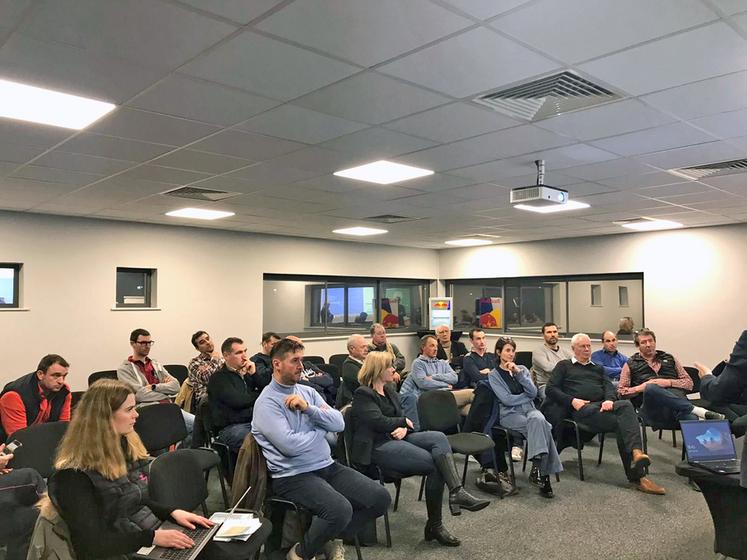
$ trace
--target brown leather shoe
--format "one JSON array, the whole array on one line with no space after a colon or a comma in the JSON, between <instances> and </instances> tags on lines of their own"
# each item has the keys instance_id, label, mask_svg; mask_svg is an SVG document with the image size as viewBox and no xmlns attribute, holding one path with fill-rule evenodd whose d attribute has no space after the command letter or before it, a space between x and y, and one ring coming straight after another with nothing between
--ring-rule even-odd
<instances>
[{"instance_id":1,"label":"brown leather shoe","mask_svg":"<svg viewBox=\"0 0 747 560\"><path fill-rule=\"evenodd\" d=\"M639 449L632 449L632 455L631 470L641 478L645 476L647 467L649 467L651 463L649 456L645 454Z\"/></svg>"},{"instance_id":2,"label":"brown leather shoe","mask_svg":"<svg viewBox=\"0 0 747 560\"><path fill-rule=\"evenodd\" d=\"M642 477L638 482L636 488L640 491L648 494L661 495L666 494L666 489L656 484L647 477Z\"/></svg>"}]
</instances>

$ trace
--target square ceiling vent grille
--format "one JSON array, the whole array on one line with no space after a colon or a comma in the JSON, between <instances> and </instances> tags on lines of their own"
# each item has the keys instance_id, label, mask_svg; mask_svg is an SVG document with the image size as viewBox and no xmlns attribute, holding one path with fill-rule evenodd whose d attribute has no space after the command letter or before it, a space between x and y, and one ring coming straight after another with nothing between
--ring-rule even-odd
<instances>
[{"instance_id":1,"label":"square ceiling vent grille","mask_svg":"<svg viewBox=\"0 0 747 560\"><path fill-rule=\"evenodd\" d=\"M571 111L586 108L621 99L623 96L569 71L555 74L475 98L476 103L486 106L514 118L529 121L537 121Z\"/></svg>"},{"instance_id":2,"label":"square ceiling vent grille","mask_svg":"<svg viewBox=\"0 0 747 560\"><path fill-rule=\"evenodd\" d=\"M164 195L203 201L220 201L240 195L241 193L223 191L194 187L182 187L162 193Z\"/></svg>"},{"instance_id":3,"label":"square ceiling vent grille","mask_svg":"<svg viewBox=\"0 0 747 560\"><path fill-rule=\"evenodd\" d=\"M390 215L386 214L382 215L367 217L363 220L381 223L390 224L406 222L418 220L419 218L410 217L397 215Z\"/></svg>"},{"instance_id":4,"label":"square ceiling vent grille","mask_svg":"<svg viewBox=\"0 0 747 560\"><path fill-rule=\"evenodd\" d=\"M696 180L709 177L729 175L743 173L747 172L747 159L740 159L721 162L700 165L669 170L670 173L678 176Z\"/></svg>"}]
</instances>

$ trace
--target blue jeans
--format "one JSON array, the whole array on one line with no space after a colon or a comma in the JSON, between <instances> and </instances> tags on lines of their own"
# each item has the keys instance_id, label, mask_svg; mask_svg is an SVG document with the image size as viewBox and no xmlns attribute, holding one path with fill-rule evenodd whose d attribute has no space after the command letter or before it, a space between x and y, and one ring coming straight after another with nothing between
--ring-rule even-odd
<instances>
[{"instance_id":1,"label":"blue jeans","mask_svg":"<svg viewBox=\"0 0 747 560\"><path fill-rule=\"evenodd\" d=\"M225 427L217 434L217 439L224 443L232 450L238 452L242 445L245 438L251 431L251 423L247 422L248 423L233 424Z\"/></svg>"},{"instance_id":2,"label":"blue jeans","mask_svg":"<svg viewBox=\"0 0 747 560\"><path fill-rule=\"evenodd\" d=\"M310 511L313 517L310 527L305 533L298 552L305 559L309 559L320 552L327 541L340 537L353 538L367 521L383 516L389 506L391 499L388 491L377 482L354 470L335 462L329 466L316 471L272 479L273 492L278 496L294 502Z\"/></svg>"},{"instance_id":3,"label":"blue jeans","mask_svg":"<svg viewBox=\"0 0 747 560\"><path fill-rule=\"evenodd\" d=\"M671 426L678 427L679 420L697 420L697 416L692 414L693 406L687 398L675 395L667 389L653 384L647 384L644 389L642 405L640 409L640 413L648 425L659 427L667 427Z\"/></svg>"}]
</instances>

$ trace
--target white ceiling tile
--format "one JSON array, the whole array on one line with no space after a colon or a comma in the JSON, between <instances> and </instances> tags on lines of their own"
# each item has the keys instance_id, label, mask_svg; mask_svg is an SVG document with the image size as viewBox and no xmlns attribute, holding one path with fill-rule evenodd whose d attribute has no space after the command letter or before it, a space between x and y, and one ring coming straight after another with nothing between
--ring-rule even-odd
<instances>
[{"instance_id":1,"label":"white ceiling tile","mask_svg":"<svg viewBox=\"0 0 747 560\"><path fill-rule=\"evenodd\" d=\"M149 142L179 146L192 142L202 137L218 131L218 127L187 120L133 109L121 108L94 124L90 130L99 133Z\"/></svg>"},{"instance_id":2,"label":"white ceiling tile","mask_svg":"<svg viewBox=\"0 0 747 560\"><path fill-rule=\"evenodd\" d=\"M524 175L530 170L535 167L519 158L508 158L504 159L451 170L450 173L458 176L470 178L477 181L493 181L503 184L505 180L510 178ZM535 182L534 177L527 184Z\"/></svg>"},{"instance_id":3,"label":"white ceiling tile","mask_svg":"<svg viewBox=\"0 0 747 560\"><path fill-rule=\"evenodd\" d=\"M295 101L296 104L354 121L378 124L428 109L448 102L447 98L372 72L365 72L315 92Z\"/></svg>"},{"instance_id":4,"label":"white ceiling tile","mask_svg":"<svg viewBox=\"0 0 747 560\"><path fill-rule=\"evenodd\" d=\"M743 158L745 154L745 149L726 141L718 141L660 152L636 157L640 162L666 170L676 168L703 164L739 158Z\"/></svg>"},{"instance_id":5,"label":"white ceiling tile","mask_svg":"<svg viewBox=\"0 0 747 560\"><path fill-rule=\"evenodd\" d=\"M747 174L735 174L725 176L708 178L703 180L702 182L713 187L735 194L747 196Z\"/></svg>"},{"instance_id":6,"label":"white ceiling tile","mask_svg":"<svg viewBox=\"0 0 747 560\"><path fill-rule=\"evenodd\" d=\"M700 209L719 207L727 207L730 205L744 205L747 199L729 192L709 188L708 190L696 193L671 195L669 196L659 196L656 200L662 200L674 204L688 206L697 204Z\"/></svg>"},{"instance_id":7,"label":"white ceiling tile","mask_svg":"<svg viewBox=\"0 0 747 560\"><path fill-rule=\"evenodd\" d=\"M244 0L182 0L184 3L209 12L232 20L243 25L260 16L270 10L277 5L283 2L283 0L251 0L251 3Z\"/></svg>"},{"instance_id":8,"label":"white ceiling tile","mask_svg":"<svg viewBox=\"0 0 747 560\"><path fill-rule=\"evenodd\" d=\"M120 172L134 165L134 162L108 158L81 154L67 153L58 149L47 153L34 161L34 165L76 171L105 175L108 175Z\"/></svg>"},{"instance_id":9,"label":"white ceiling tile","mask_svg":"<svg viewBox=\"0 0 747 560\"><path fill-rule=\"evenodd\" d=\"M308 147L279 157L272 160L272 163L281 166L286 166L290 168L316 172L317 175L321 175L355 166L367 162L354 154L350 154L318 147Z\"/></svg>"},{"instance_id":10,"label":"white ceiling tile","mask_svg":"<svg viewBox=\"0 0 747 560\"><path fill-rule=\"evenodd\" d=\"M96 174L46 167L35 165L28 165L15 171L12 177L17 178L35 180L41 182L61 183L80 186L86 185L105 176L101 174Z\"/></svg>"},{"instance_id":11,"label":"white ceiling tile","mask_svg":"<svg viewBox=\"0 0 747 560\"><path fill-rule=\"evenodd\" d=\"M651 108L634 99L629 99L588 109L567 113L537 122L536 125L542 128L567 135L584 141L626 133L670 123L675 119Z\"/></svg>"},{"instance_id":12,"label":"white ceiling tile","mask_svg":"<svg viewBox=\"0 0 747 560\"><path fill-rule=\"evenodd\" d=\"M684 123L680 122L608 138L594 141L593 145L623 156L629 156L654 152L714 141L715 137Z\"/></svg>"},{"instance_id":13,"label":"white ceiling tile","mask_svg":"<svg viewBox=\"0 0 747 560\"><path fill-rule=\"evenodd\" d=\"M628 0L624 2L613 0L575 0L571 2L556 2L552 0L541 0L532 3L492 22L491 26L564 61L574 63L589 59L703 23L717 19L717 15L698 0Z\"/></svg>"},{"instance_id":14,"label":"white ceiling tile","mask_svg":"<svg viewBox=\"0 0 747 560\"><path fill-rule=\"evenodd\" d=\"M710 0L714 4L727 15L732 15L747 10L747 6L743 0Z\"/></svg>"},{"instance_id":15,"label":"white ceiling tile","mask_svg":"<svg viewBox=\"0 0 747 560\"><path fill-rule=\"evenodd\" d=\"M257 164L252 166L229 174L216 180L222 180L235 178L247 183L257 188L267 187L277 185L283 185L311 178L317 175L317 172L307 170L297 169L272 161Z\"/></svg>"},{"instance_id":16,"label":"white ceiling tile","mask_svg":"<svg viewBox=\"0 0 747 560\"><path fill-rule=\"evenodd\" d=\"M530 77L536 76L558 68L558 64L528 49L485 28L480 27L443 41L379 68L380 72L401 78L459 98L472 95Z\"/></svg>"},{"instance_id":17,"label":"white ceiling tile","mask_svg":"<svg viewBox=\"0 0 747 560\"><path fill-rule=\"evenodd\" d=\"M747 72L742 71L727 75L700 81L644 96L642 100L655 107L684 119L692 119L697 117L735 110L747 107Z\"/></svg>"},{"instance_id":18,"label":"white ceiling tile","mask_svg":"<svg viewBox=\"0 0 747 560\"><path fill-rule=\"evenodd\" d=\"M245 89L271 98L288 100L312 91L337 81L358 71L355 67L282 42L249 32L245 32L205 54L182 68L181 72L220 83Z\"/></svg>"},{"instance_id":19,"label":"white ceiling tile","mask_svg":"<svg viewBox=\"0 0 747 560\"><path fill-rule=\"evenodd\" d=\"M280 102L210 82L173 74L127 104L130 106L164 114L171 115L224 126L234 125L271 108L277 106Z\"/></svg>"},{"instance_id":20,"label":"white ceiling tile","mask_svg":"<svg viewBox=\"0 0 747 560\"><path fill-rule=\"evenodd\" d=\"M268 159L300 149L305 145L294 142L246 132L241 132L234 130L226 130L190 146L191 149L233 156L255 161Z\"/></svg>"},{"instance_id":21,"label":"white ceiling tile","mask_svg":"<svg viewBox=\"0 0 747 560\"><path fill-rule=\"evenodd\" d=\"M742 13L738 15L734 15L730 20L739 28L742 33L747 33L747 13ZM744 8L747 8L744 4L743 5Z\"/></svg>"},{"instance_id":22,"label":"white ceiling tile","mask_svg":"<svg viewBox=\"0 0 747 560\"><path fill-rule=\"evenodd\" d=\"M213 174L226 173L251 164L249 160L186 149L182 149L171 153L155 160L152 163L156 165Z\"/></svg>"},{"instance_id":23,"label":"white ceiling tile","mask_svg":"<svg viewBox=\"0 0 747 560\"><path fill-rule=\"evenodd\" d=\"M43 152L46 148L23 145L12 142L7 142L0 140L0 162L13 162L14 165L17 164L25 163Z\"/></svg>"},{"instance_id":24,"label":"white ceiling tile","mask_svg":"<svg viewBox=\"0 0 747 560\"><path fill-rule=\"evenodd\" d=\"M692 120L691 124L703 129L717 137L724 138L743 137L747 131L747 108L742 110L734 111L712 115Z\"/></svg>"},{"instance_id":25,"label":"white ceiling tile","mask_svg":"<svg viewBox=\"0 0 747 560\"><path fill-rule=\"evenodd\" d=\"M674 184L645 188L641 188L637 190L637 194L648 197L655 198L660 198L677 197L684 195L702 193L712 191L710 187L702 183L694 181L682 182Z\"/></svg>"},{"instance_id":26,"label":"white ceiling tile","mask_svg":"<svg viewBox=\"0 0 747 560\"><path fill-rule=\"evenodd\" d=\"M623 190L627 190L643 188L655 187L683 182L683 178L666 172L658 171L645 173L604 179L599 180L600 183Z\"/></svg>"},{"instance_id":27,"label":"white ceiling tile","mask_svg":"<svg viewBox=\"0 0 747 560\"><path fill-rule=\"evenodd\" d=\"M639 95L745 69L747 65L747 42L725 23L719 22L636 47L581 65L580 69L607 82L612 85L634 95Z\"/></svg>"},{"instance_id":28,"label":"white ceiling tile","mask_svg":"<svg viewBox=\"0 0 747 560\"><path fill-rule=\"evenodd\" d=\"M259 191L260 189L257 185L241 179L235 176L221 175L195 182L191 186L202 188L247 194Z\"/></svg>"},{"instance_id":29,"label":"white ceiling tile","mask_svg":"<svg viewBox=\"0 0 747 560\"><path fill-rule=\"evenodd\" d=\"M405 2L393 0L306 0L293 3L260 22L257 27L262 30L367 67L372 66L450 34L474 23L426 0L409 0Z\"/></svg>"},{"instance_id":30,"label":"white ceiling tile","mask_svg":"<svg viewBox=\"0 0 747 560\"><path fill-rule=\"evenodd\" d=\"M439 142L450 142L519 125L519 122L492 110L463 103L453 103L388 123L385 127L401 132L430 139Z\"/></svg>"},{"instance_id":31,"label":"white ceiling tile","mask_svg":"<svg viewBox=\"0 0 747 560\"><path fill-rule=\"evenodd\" d=\"M568 168L562 172L566 175L592 181L597 181L601 179L651 172L653 169L647 166L642 163L632 159L623 158L604 162Z\"/></svg>"},{"instance_id":32,"label":"white ceiling tile","mask_svg":"<svg viewBox=\"0 0 747 560\"><path fill-rule=\"evenodd\" d=\"M367 125L322 113L305 108L290 104L286 104L250 119L239 127L241 129L310 144L320 143L367 127Z\"/></svg>"},{"instance_id":33,"label":"white ceiling tile","mask_svg":"<svg viewBox=\"0 0 747 560\"><path fill-rule=\"evenodd\" d=\"M584 182L563 187L563 189L567 190L570 194L571 199L584 196L607 193L612 192L616 192L614 188L597 183L589 182Z\"/></svg>"},{"instance_id":34,"label":"white ceiling tile","mask_svg":"<svg viewBox=\"0 0 747 560\"><path fill-rule=\"evenodd\" d=\"M154 165L142 165L118 175L117 179L126 181L130 179L142 180L177 185L184 185L207 178L207 174Z\"/></svg>"},{"instance_id":35,"label":"white ceiling tile","mask_svg":"<svg viewBox=\"0 0 747 560\"><path fill-rule=\"evenodd\" d=\"M509 189L502 186L489 183L480 184L464 187L460 187L439 193L443 198L444 202L448 205L453 201L450 196L455 195L457 199L472 200L483 200L486 204L490 204L487 201L496 199L497 197L503 199L508 196Z\"/></svg>"},{"instance_id":36,"label":"white ceiling tile","mask_svg":"<svg viewBox=\"0 0 747 560\"><path fill-rule=\"evenodd\" d=\"M136 162L144 162L173 149L173 147L169 146L109 136L87 132L83 132L68 140L58 148L62 151Z\"/></svg>"},{"instance_id":37,"label":"white ceiling tile","mask_svg":"<svg viewBox=\"0 0 747 560\"><path fill-rule=\"evenodd\" d=\"M41 148L49 148L69 137L73 135L75 131L61 128L48 126L8 119L0 118L0 142L16 143L20 145Z\"/></svg>"},{"instance_id":38,"label":"white ceiling tile","mask_svg":"<svg viewBox=\"0 0 747 560\"><path fill-rule=\"evenodd\" d=\"M32 0L0 0L0 22L2 22L3 26L9 28L13 27L19 23L26 10L32 5Z\"/></svg>"},{"instance_id":39,"label":"white ceiling tile","mask_svg":"<svg viewBox=\"0 0 747 560\"><path fill-rule=\"evenodd\" d=\"M384 159L433 146L435 142L385 129L376 127L372 127L326 142L321 145L327 148L353 153L372 161Z\"/></svg>"},{"instance_id":40,"label":"white ceiling tile","mask_svg":"<svg viewBox=\"0 0 747 560\"><path fill-rule=\"evenodd\" d=\"M444 0L449 4L462 11L474 17L484 20L508 11L528 2L530 0Z\"/></svg>"},{"instance_id":41,"label":"white ceiling tile","mask_svg":"<svg viewBox=\"0 0 747 560\"><path fill-rule=\"evenodd\" d=\"M546 182L553 186L565 188L567 186L582 183L581 179L575 177L571 177L555 171L546 174ZM500 180L499 183L503 186L511 188L531 185L536 184L536 170L534 173L521 175Z\"/></svg>"}]
</instances>

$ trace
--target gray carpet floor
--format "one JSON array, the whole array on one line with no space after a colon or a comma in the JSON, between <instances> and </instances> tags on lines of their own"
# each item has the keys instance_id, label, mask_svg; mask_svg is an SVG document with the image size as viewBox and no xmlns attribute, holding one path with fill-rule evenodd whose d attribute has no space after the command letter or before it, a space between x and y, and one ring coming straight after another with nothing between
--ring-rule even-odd
<instances>
[{"instance_id":1,"label":"gray carpet floor","mask_svg":"<svg viewBox=\"0 0 747 560\"><path fill-rule=\"evenodd\" d=\"M596 467L598 445L595 441L584 448L585 481L579 481L575 449L566 449L561 454L565 470L559 482L552 481L556 498L549 500L541 497L517 464L518 495L500 500L496 497L488 508L476 513L465 512L453 518L444 504L444 521L448 529L463 542L457 549L424 542L425 504L417 501L419 478L406 479L403 483L398 512L389 512L393 545L390 550L384 546L384 520L379 520L378 529L380 545L362 548L364 560L469 558L477 560L560 559L590 558L601 559L699 560L716 558L713 549L714 532L707 506L701 494L690 487L686 480L675 473L674 466L680 460L681 442L679 435L677 450L671 446L671 433L665 433L662 440L649 435L649 451L652 461L650 478L667 489L666 496L647 495L633 489L627 484L613 438L606 441L602 466ZM210 510L220 509L220 490L215 479L211 478ZM479 465L470 461L467 488L479 496L488 497L475 488L473 481ZM355 558L355 551L348 546L347 559ZM388 484L393 496L395 488Z\"/></svg>"}]
</instances>

